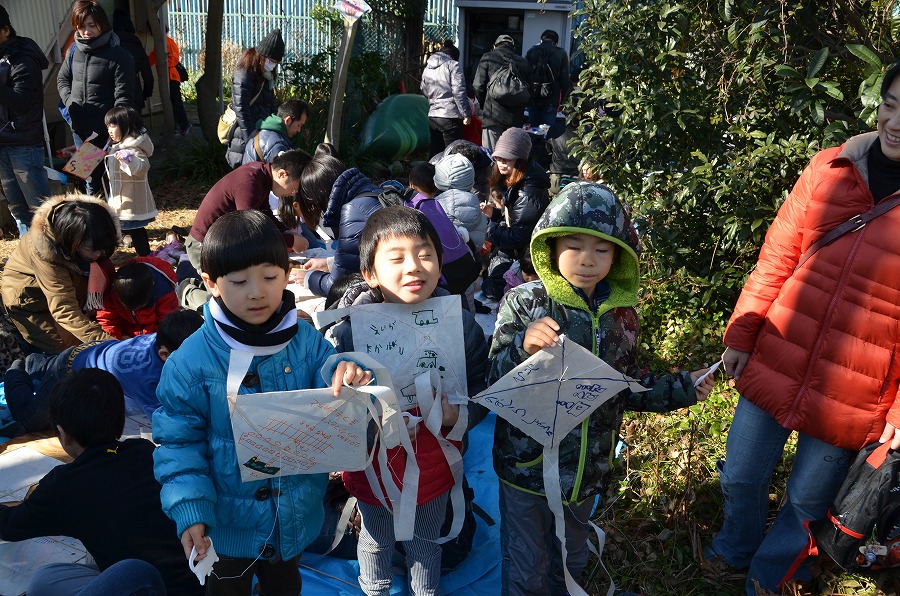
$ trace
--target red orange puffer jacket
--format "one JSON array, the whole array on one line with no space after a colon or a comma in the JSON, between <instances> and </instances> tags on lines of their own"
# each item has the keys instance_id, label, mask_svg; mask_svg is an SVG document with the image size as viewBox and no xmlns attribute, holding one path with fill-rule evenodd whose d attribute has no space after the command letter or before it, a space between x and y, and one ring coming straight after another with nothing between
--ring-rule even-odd
<instances>
[{"instance_id":1,"label":"red orange puffer jacket","mask_svg":"<svg viewBox=\"0 0 900 596\"><path fill-rule=\"evenodd\" d=\"M878 439L887 421L900 427L900 401L898 397L900 326L900 207L880 216L858 231L850 233L818 251L799 271L793 271L802 253L832 228L875 205L867 183L866 156L878 133L868 133L851 138L843 146L825 150L813 157L769 229L756 267L744 287L724 336L726 346L752 354L737 386L742 395L774 417L781 424L837 446L856 450Z\"/></svg>"}]
</instances>

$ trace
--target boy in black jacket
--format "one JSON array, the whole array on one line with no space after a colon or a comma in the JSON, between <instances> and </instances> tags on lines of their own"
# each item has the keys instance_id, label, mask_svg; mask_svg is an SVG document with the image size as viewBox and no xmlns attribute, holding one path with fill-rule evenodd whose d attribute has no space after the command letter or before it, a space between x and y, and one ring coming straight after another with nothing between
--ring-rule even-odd
<instances>
[{"instance_id":1,"label":"boy in black jacket","mask_svg":"<svg viewBox=\"0 0 900 596\"><path fill-rule=\"evenodd\" d=\"M83 369L68 374L54 388L49 397L50 420L64 450L75 459L72 463L56 467L43 478L37 488L19 505L0 508L0 540L17 541L43 536L62 535L79 539L96 561L97 569L77 564L56 564L43 567L32 577L27 593L43 593L42 589L52 585L54 594L75 594L88 585L107 588L104 593L137 594L199 595L204 592L198 580L188 569L173 523L161 510L160 487L153 475L153 444L145 439L119 441L125 421L124 397L121 386L111 373L97 369Z\"/></svg>"}]
</instances>

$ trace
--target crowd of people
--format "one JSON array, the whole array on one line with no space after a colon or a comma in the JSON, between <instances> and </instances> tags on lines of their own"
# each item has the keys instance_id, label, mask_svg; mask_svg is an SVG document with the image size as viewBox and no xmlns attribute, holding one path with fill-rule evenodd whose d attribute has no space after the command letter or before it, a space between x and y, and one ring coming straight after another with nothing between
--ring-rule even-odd
<instances>
[{"instance_id":1,"label":"crowd of people","mask_svg":"<svg viewBox=\"0 0 900 596\"><path fill-rule=\"evenodd\" d=\"M288 286L292 281L325 298L326 308L422 303L434 297L460 297L466 392L471 398L537 353L567 338L641 384L645 391L622 390L559 441L559 486L544 486L543 445L498 416L492 450L499 486L503 594L566 594L568 574L579 579L588 561L588 518L613 481L616 449L624 411L667 412L703 401L714 387L707 370L652 373L637 360L640 241L628 209L596 176L596 167L573 160L565 141L550 144L564 171L550 172L534 158L533 141L543 135L572 91L567 55L550 29L522 58L509 35L501 35L480 62L468 92L453 44L447 41L426 63L422 88L429 100L430 160L412 164L402 181L376 179L345 163L332 145L322 142L312 156L291 144L309 116L309 106L293 98L277 106L273 87L286 45L278 29L241 55L233 80L234 125L229 133L226 156L233 169L206 192L189 231L152 251L145 228L157 214L147 179L153 147L138 110L153 81L140 77L99 4L78 0L71 12L76 42L62 66L58 83L78 143L97 133L109 138L108 197L79 194L52 197L37 186L12 194L4 168L36 141L27 126L9 147L0 129L0 180L22 233L0 283L4 309L28 355L5 370L5 398L15 422L0 430L8 435L51 430L74 461L50 472L22 504L0 509L0 540L62 534L81 539L97 565L49 565L34 574L27 594L249 594L255 577L264 594L300 593L299 555L323 533L328 475L316 473L242 482L232 425L234 395L324 388L339 396L343 387L378 383L366 361L355 358L352 312L321 332L308 324ZM885 214L859 234L807 251L835 223L891 196L900 159L900 66L885 75L878 131L816 156L779 214L726 332L725 364L742 393L720 471L725 499L725 526L705 551L708 561L748 571L748 594L809 574L802 552L803 522L823 517L854 451L874 440L900 442L892 331L900 317L888 268L877 267L878 256L900 252L883 228L899 215ZM440 594L443 531L456 482L446 451L463 452L465 431L487 415L474 401L463 407L439 395L415 400L410 409L410 450L371 443L370 468L331 478L357 500L359 585L367 595L385 595L392 585L398 514L383 500L384 485L415 481L414 538L401 541L412 594ZM787 504L766 535L769 477L791 429L801 433ZM42 63L0 6L0 49L27 61L9 73L23 80L16 93L32 93L32 70ZM507 104L495 80L512 67L528 85L526 100ZM153 440L120 438L128 411L142 411L152 420ZM0 95L0 118L28 120L34 110ZM562 495L565 544L558 539L548 491ZM110 259L127 233L138 256L117 268ZM334 251L295 267L288 255L316 247ZM218 556L203 587L187 565ZM486 335L474 315L496 312L494 332ZM879 312L861 308L860 295L878 295ZM418 465L415 480L403 477L407 457ZM438 425L426 425L429 408L437 408ZM798 312L815 324L787 324ZM483 134L463 138L479 120Z\"/></svg>"}]
</instances>

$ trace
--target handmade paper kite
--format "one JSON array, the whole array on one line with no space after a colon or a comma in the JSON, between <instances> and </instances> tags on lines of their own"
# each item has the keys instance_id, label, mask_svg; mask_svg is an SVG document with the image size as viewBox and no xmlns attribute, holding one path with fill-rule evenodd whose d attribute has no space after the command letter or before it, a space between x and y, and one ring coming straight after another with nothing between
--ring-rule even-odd
<instances>
[{"instance_id":1,"label":"handmade paper kite","mask_svg":"<svg viewBox=\"0 0 900 596\"><path fill-rule=\"evenodd\" d=\"M455 295L432 298L418 304L380 303L353 306L343 309L312 313L318 328L349 315L352 322L352 334L355 351L372 357L391 372L400 406L405 410L416 406L415 379L421 373L436 370L440 373L443 390L454 404L467 397L467 380L460 297Z\"/></svg>"},{"instance_id":2,"label":"handmade paper kite","mask_svg":"<svg viewBox=\"0 0 900 596\"><path fill-rule=\"evenodd\" d=\"M626 388L639 392L648 390L616 370L584 348L562 335L556 346L541 350L473 398L546 447L553 447L597 408Z\"/></svg>"},{"instance_id":3,"label":"handmade paper kite","mask_svg":"<svg viewBox=\"0 0 900 596\"><path fill-rule=\"evenodd\" d=\"M581 346L561 335L556 346L540 350L473 399L491 409L514 426L543 445L543 468L544 490L549 506L555 517L555 533L560 542L567 591L574 596L587 596L568 571L565 526L559 472L559 444L563 438L601 405L626 388L639 393L648 389L614 369ZM589 522L597 534L602 548L605 537L601 529ZM607 595L611 596L616 590L612 580Z\"/></svg>"},{"instance_id":4,"label":"handmade paper kite","mask_svg":"<svg viewBox=\"0 0 900 596\"><path fill-rule=\"evenodd\" d=\"M267 393L241 394L237 396L232 414L232 425L238 462L243 482L281 476L346 470L353 471L365 469L367 461L366 436L370 395L344 386L339 397L335 399L330 388Z\"/></svg>"}]
</instances>

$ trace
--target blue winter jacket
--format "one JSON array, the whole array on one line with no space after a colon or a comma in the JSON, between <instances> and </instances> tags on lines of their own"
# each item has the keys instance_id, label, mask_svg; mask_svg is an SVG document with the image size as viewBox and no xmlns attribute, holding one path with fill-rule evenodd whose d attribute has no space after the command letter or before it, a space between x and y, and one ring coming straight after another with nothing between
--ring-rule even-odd
<instances>
[{"instance_id":1,"label":"blue winter jacket","mask_svg":"<svg viewBox=\"0 0 900 596\"><path fill-rule=\"evenodd\" d=\"M350 168L341 174L332 187L327 207L323 216L322 225L331 229L337 241L335 249L334 262L330 272L312 271L306 275L306 286L317 296L326 296L335 280L351 273L360 273L359 250L359 238L368 218L382 206L377 197L371 196L359 197L360 194L380 191L369 179L356 168Z\"/></svg>"},{"instance_id":2,"label":"blue winter jacket","mask_svg":"<svg viewBox=\"0 0 900 596\"><path fill-rule=\"evenodd\" d=\"M327 474L295 475L264 481L241 482L226 395L226 380L230 350L216 330L207 303L204 307L204 326L190 337L166 361L157 391L162 406L153 415L154 441L159 445L154 454L154 472L161 485L161 503L166 514L176 522L178 535L193 524L204 523L219 555L242 558L270 558L277 554L286 559L296 556L319 534L323 521L323 498L327 480ZM244 384L240 386L239 393L271 392L324 387L325 383L319 372L325 360L336 351L313 327L300 320L297 334L283 350L271 356L254 358Z\"/></svg>"}]
</instances>

